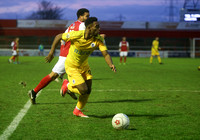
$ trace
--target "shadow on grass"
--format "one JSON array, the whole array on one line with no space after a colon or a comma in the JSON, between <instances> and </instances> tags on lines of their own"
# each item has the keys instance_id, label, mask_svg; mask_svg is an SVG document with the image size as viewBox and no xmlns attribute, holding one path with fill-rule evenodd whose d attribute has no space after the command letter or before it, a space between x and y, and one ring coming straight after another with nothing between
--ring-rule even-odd
<instances>
[{"instance_id":1,"label":"shadow on grass","mask_svg":"<svg viewBox=\"0 0 200 140\"><path fill-rule=\"evenodd\" d=\"M162 114L125 114L129 117L145 117L149 119L153 119L151 120L164 117L169 117L175 115L173 114L174 115ZM90 117L103 119L112 118L113 118L113 117L115 114L111 115L89 115Z\"/></svg>"},{"instance_id":2,"label":"shadow on grass","mask_svg":"<svg viewBox=\"0 0 200 140\"><path fill-rule=\"evenodd\" d=\"M69 104L75 104L77 103L70 102L70 103L68 102L64 103L65 102L60 102L58 103L37 103L33 106L38 105L56 105Z\"/></svg>"},{"instance_id":3,"label":"shadow on grass","mask_svg":"<svg viewBox=\"0 0 200 140\"><path fill-rule=\"evenodd\" d=\"M128 102L136 102L134 103L139 102L152 101L155 99L137 99L139 100L133 99L125 99L123 100L111 100L105 101L101 101L87 102L90 103L115 103Z\"/></svg>"},{"instance_id":4,"label":"shadow on grass","mask_svg":"<svg viewBox=\"0 0 200 140\"><path fill-rule=\"evenodd\" d=\"M155 99L137 99L139 100L131 99L126 99L124 100L115 100L101 101L87 102L90 103L116 103L129 102L133 102L137 103L138 102L153 101ZM40 102L35 105L54 105L58 104L56 105L63 104L76 104L73 102L66 102L52 103L44 103L46 102L40 103Z\"/></svg>"},{"instance_id":5,"label":"shadow on grass","mask_svg":"<svg viewBox=\"0 0 200 140\"><path fill-rule=\"evenodd\" d=\"M91 79L96 81L97 80L111 80L113 78L95 78Z\"/></svg>"}]
</instances>

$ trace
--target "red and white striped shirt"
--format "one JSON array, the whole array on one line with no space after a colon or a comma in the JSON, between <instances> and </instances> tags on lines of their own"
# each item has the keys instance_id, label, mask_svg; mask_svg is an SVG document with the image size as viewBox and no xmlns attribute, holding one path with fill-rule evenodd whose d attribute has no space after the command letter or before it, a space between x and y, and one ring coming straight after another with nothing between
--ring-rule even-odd
<instances>
[{"instance_id":1,"label":"red and white striped shirt","mask_svg":"<svg viewBox=\"0 0 200 140\"><path fill-rule=\"evenodd\" d=\"M126 41L121 41L119 45L119 46L122 52L123 51L128 51L129 43Z\"/></svg>"},{"instance_id":2,"label":"red and white striped shirt","mask_svg":"<svg viewBox=\"0 0 200 140\"><path fill-rule=\"evenodd\" d=\"M17 43L14 41L12 41L11 46L13 51L16 51L17 49Z\"/></svg>"},{"instance_id":3,"label":"red and white striped shirt","mask_svg":"<svg viewBox=\"0 0 200 140\"><path fill-rule=\"evenodd\" d=\"M73 23L69 26L65 32L65 33L73 31L85 30L85 26L84 22L82 22L78 20L77 21ZM71 43L72 42L65 42L65 45L61 45L60 50L60 56L67 57Z\"/></svg>"}]
</instances>

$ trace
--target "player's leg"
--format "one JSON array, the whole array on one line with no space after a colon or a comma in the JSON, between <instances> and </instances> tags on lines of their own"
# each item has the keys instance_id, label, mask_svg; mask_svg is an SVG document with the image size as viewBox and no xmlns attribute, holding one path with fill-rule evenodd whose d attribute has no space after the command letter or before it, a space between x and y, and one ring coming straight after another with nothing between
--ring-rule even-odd
<instances>
[{"instance_id":1,"label":"player's leg","mask_svg":"<svg viewBox=\"0 0 200 140\"><path fill-rule=\"evenodd\" d=\"M76 106L73 112L73 113L75 116L84 117L89 117L85 115L81 112L81 110L86 104L89 97L91 91L92 81L92 77L89 65L82 68L84 69L84 73L81 74L80 72L83 72L81 68L81 70L77 70L72 68L67 68L66 71L68 73L68 77L70 84L68 84L68 89L72 92L76 93L80 95Z\"/></svg>"},{"instance_id":2,"label":"player's leg","mask_svg":"<svg viewBox=\"0 0 200 140\"><path fill-rule=\"evenodd\" d=\"M159 64L163 64L161 61L161 59L159 51L158 51L156 52L155 53L155 54L157 57Z\"/></svg>"},{"instance_id":3,"label":"player's leg","mask_svg":"<svg viewBox=\"0 0 200 140\"><path fill-rule=\"evenodd\" d=\"M78 98L74 96L76 95L72 95L75 93L80 95L84 93L84 90L88 87L84 84L85 82L85 80L81 73L81 71L84 72L81 69L73 68L66 66L65 69L68 76L68 80L65 79L61 88L61 92L60 92L63 97L67 92L73 99L77 99ZM76 85L80 85L80 87L78 86L78 89Z\"/></svg>"},{"instance_id":4,"label":"player's leg","mask_svg":"<svg viewBox=\"0 0 200 140\"><path fill-rule=\"evenodd\" d=\"M9 63L12 63L14 56L12 55L9 59Z\"/></svg>"},{"instance_id":5,"label":"player's leg","mask_svg":"<svg viewBox=\"0 0 200 140\"><path fill-rule=\"evenodd\" d=\"M42 89L44 88L52 81L57 77L60 76L56 73L52 72L51 73L42 78L38 85L33 89L28 92L29 96L31 100L32 104L36 104L36 99L35 101L37 93Z\"/></svg>"},{"instance_id":6,"label":"player's leg","mask_svg":"<svg viewBox=\"0 0 200 140\"><path fill-rule=\"evenodd\" d=\"M153 61L153 57L156 56L156 52L153 48L151 51L150 63L151 65Z\"/></svg>"},{"instance_id":7,"label":"player's leg","mask_svg":"<svg viewBox=\"0 0 200 140\"><path fill-rule=\"evenodd\" d=\"M15 61L16 55L15 57L14 55L12 59L13 61L14 63Z\"/></svg>"},{"instance_id":8,"label":"player's leg","mask_svg":"<svg viewBox=\"0 0 200 140\"><path fill-rule=\"evenodd\" d=\"M123 57L123 53L121 51L120 53L120 64L122 64Z\"/></svg>"},{"instance_id":9,"label":"player's leg","mask_svg":"<svg viewBox=\"0 0 200 140\"><path fill-rule=\"evenodd\" d=\"M92 78L91 71L89 67L88 65L87 71L86 69L85 73L82 74L82 76L85 80L85 83L81 85L81 88L79 84L77 87L79 90L81 94L79 97L76 107L73 112L74 115L84 117L89 117L85 115L81 112L81 109L83 109L87 102L90 94L91 92L92 82Z\"/></svg>"},{"instance_id":10,"label":"player's leg","mask_svg":"<svg viewBox=\"0 0 200 140\"><path fill-rule=\"evenodd\" d=\"M15 60L16 60L17 55L14 55L13 59L12 59L14 64L17 64Z\"/></svg>"},{"instance_id":11,"label":"player's leg","mask_svg":"<svg viewBox=\"0 0 200 140\"><path fill-rule=\"evenodd\" d=\"M75 116L84 117L89 117L85 115L84 115L81 110L82 109L83 109L87 102L91 91L92 80L87 80L86 82L80 85L77 85L77 88L80 89L81 94L82 93L79 97L77 104L73 112L73 113Z\"/></svg>"},{"instance_id":12,"label":"player's leg","mask_svg":"<svg viewBox=\"0 0 200 140\"><path fill-rule=\"evenodd\" d=\"M125 55L124 57L124 64L125 66L126 62L127 57Z\"/></svg>"},{"instance_id":13,"label":"player's leg","mask_svg":"<svg viewBox=\"0 0 200 140\"><path fill-rule=\"evenodd\" d=\"M87 93L88 89L87 84L86 85L85 81L81 75L82 74L76 75L76 73L75 71L73 76L69 75L68 74L69 83L66 82L65 86L67 83L67 89L69 89L65 92L69 94L70 93L75 93L81 95L83 95Z\"/></svg>"},{"instance_id":14,"label":"player's leg","mask_svg":"<svg viewBox=\"0 0 200 140\"><path fill-rule=\"evenodd\" d=\"M150 58L150 64L152 64L153 60L154 53L152 51Z\"/></svg>"},{"instance_id":15,"label":"player's leg","mask_svg":"<svg viewBox=\"0 0 200 140\"><path fill-rule=\"evenodd\" d=\"M160 55L157 55L157 57L159 64L163 64L162 63Z\"/></svg>"},{"instance_id":16,"label":"player's leg","mask_svg":"<svg viewBox=\"0 0 200 140\"><path fill-rule=\"evenodd\" d=\"M153 55L151 55L150 60L150 64L152 64L153 59Z\"/></svg>"},{"instance_id":17,"label":"player's leg","mask_svg":"<svg viewBox=\"0 0 200 140\"><path fill-rule=\"evenodd\" d=\"M91 90L92 80L87 80L86 82L87 88L84 92L84 94L81 94L79 97L78 104L77 102L77 107L80 109L84 108L84 107L86 104L88 100L89 96L91 92Z\"/></svg>"},{"instance_id":18,"label":"player's leg","mask_svg":"<svg viewBox=\"0 0 200 140\"><path fill-rule=\"evenodd\" d=\"M62 97L65 97L66 94L70 95L74 100L77 100L77 95L76 97L75 93L81 94L80 93L76 87L73 87L68 84L70 84L68 80L66 79L62 81L64 82L63 83L60 90L60 93Z\"/></svg>"},{"instance_id":19,"label":"player's leg","mask_svg":"<svg viewBox=\"0 0 200 140\"><path fill-rule=\"evenodd\" d=\"M120 56L120 64L122 64L123 57Z\"/></svg>"},{"instance_id":20,"label":"player's leg","mask_svg":"<svg viewBox=\"0 0 200 140\"><path fill-rule=\"evenodd\" d=\"M46 87L50 82L54 80L59 76L58 73L56 73L52 71L52 72L43 78L42 79L38 85L34 88L34 92L37 94L40 90Z\"/></svg>"},{"instance_id":21,"label":"player's leg","mask_svg":"<svg viewBox=\"0 0 200 140\"><path fill-rule=\"evenodd\" d=\"M18 65L19 63L19 52L17 50L16 61Z\"/></svg>"},{"instance_id":22,"label":"player's leg","mask_svg":"<svg viewBox=\"0 0 200 140\"><path fill-rule=\"evenodd\" d=\"M71 91L80 95L76 106L74 110L73 111L73 115L80 117L89 117L85 115L84 115L81 110L85 105L87 102L89 96L88 92L88 88L86 82L83 83L78 85L76 85L76 86L72 88L73 87L69 85L68 87L70 91Z\"/></svg>"},{"instance_id":23,"label":"player's leg","mask_svg":"<svg viewBox=\"0 0 200 140\"><path fill-rule=\"evenodd\" d=\"M12 60L14 56L13 55L8 59Z\"/></svg>"},{"instance_id":24,"label":"player's leg","mask_svg":"<svg viewBox=\"0 0 200 140\"><path fill-rule=\"evenodd\" d=\"M15 62L15 58L17 53L18 52L14 51L13 50L12 55L9 59L9 61L10 63Z\"/></svg>"},{"instance_id":25,"label":"player's leg","mask_svg":"<svg viewBox=\"0 0 200 140\"><path fill-rule=\"evenodd\" d=\"M34 89L29 91L28 93L32 103L33 104L37 103L35 101L36 95L39 91L47 86L50 82L54 80L60 75L64 73L65 73L64 63L66 58L67 57L64 57L60 59L60 56L58 61L52 70L52 72L44 77L43 77L39 83Z\"/></svg>"},{"instance_id":26,"label":"player's leg","mask_svg":"<svg viewBox=\"0 0 200 140\"><path fill-rule=\"evenodd\" d=\"M15 63L16 65L15 60L17 56L17 51L13 51L13 54L11 55L15 56L13 58L13 63Z\"/></svg>"},{"instance_id":27,"label":"player's leg","mask_svg":"<svg viewBox=\"0 0 200 140\"><path fill-rule=\"evenodd\" d=\"M124 52L124 64L126 64L126 61L128 52Z\"/></svg>"}]
</instances>

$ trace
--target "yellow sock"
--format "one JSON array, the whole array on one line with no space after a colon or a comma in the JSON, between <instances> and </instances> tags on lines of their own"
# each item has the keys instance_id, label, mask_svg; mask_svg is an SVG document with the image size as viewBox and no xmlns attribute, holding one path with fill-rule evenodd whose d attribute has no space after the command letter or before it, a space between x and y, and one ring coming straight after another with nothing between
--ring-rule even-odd
<instances>
[{"instance_id":1,"label":"yellow sock","mask_svg":"<svg viewBox=\"0 0 200 140\"><path fill-rule=\"evenodd\" d=\"M81 95L80 91L75 87L70 86L70 84L68 84L68 88L71 92Z\"/></svg>"},{"instance_id":2,"label":"yellow sock","mask_svg":"<svg viewBox=\"0 0 200 140\"><path fill-rule=\"evenodd\" d=\"M80 109L82 109L86 104L88 100L89 96L89 94L84 94L86 95L80 95L79 98L78 102L76 106Z\"/></svg>"},{"instance_id":3,"label":"yellow sock","mask_svg":"<svg viewBox=\"0 0 200 140\"><path fill-rule=\"evenodd\" d=\"M160 56L157 56L158 62L161 63L161 59Z\"/></svg>"},{"instance_id":4,"label":"yellow sock","mask_svg":"<svg viewBox=\"0 0 200 140\"><path fill-rule=\"evenodd\" d=\"M151 64L153 60L153 56L151 56L150 58L150 62Z\"/></svg>"},{"instance_id":5,"label":"yellow sock","mask_svg":"<svg viewBox=\"0 0 200 140\"><path fill-rule=\"evenodd\" d=\"M14 56L12 56L11 55L10 60L12 60Z\"/></svg>"}]
</instances>

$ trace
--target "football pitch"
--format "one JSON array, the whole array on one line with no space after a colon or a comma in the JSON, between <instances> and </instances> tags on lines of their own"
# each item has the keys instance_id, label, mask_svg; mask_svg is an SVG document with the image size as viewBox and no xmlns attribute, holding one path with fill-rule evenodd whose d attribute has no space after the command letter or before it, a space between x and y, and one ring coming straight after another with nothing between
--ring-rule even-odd
<instances>
[{"instance_id":1,"label":"football pitch","mask_svg":"<svg viewBox=\"0 0 200 140\"><path fill-rule=\"evenodd\" d=\"M30 105L29 99L27 94L28 90L33 89L40 81L43 77L50 73L58 58L57 56L50 64L44 63L44 57L19 57L21 64L8 64L8 57L0 56L0 64L0 139L8 138L9 140L22 139L44 139L95 140L116 140L151 139L162 140L193 139L200 140L200 71L196 70L200 63L200 59L182 58L163 58L163 65L158 64L157 60L154 57L153 64L149 64L149 58L127 58L127 65L119 65L119 57L112 58L117 68L117 73L112 72L106 63L103 57L89 57L89 62L93 76L92 92L86 105L83 111L90 118L81 118L73 116L72 112L76 105L76 101L69 96L61 97L59 93L62 82L56 82L54 81L41 91L36 99L37 105ZM113 116L118 113L124 113L130 118L130 127L126 130L115 130L112 126L111 121ZM26 88L19 84L22 80L27 83Z\"/></svg>"}]
</instances>

